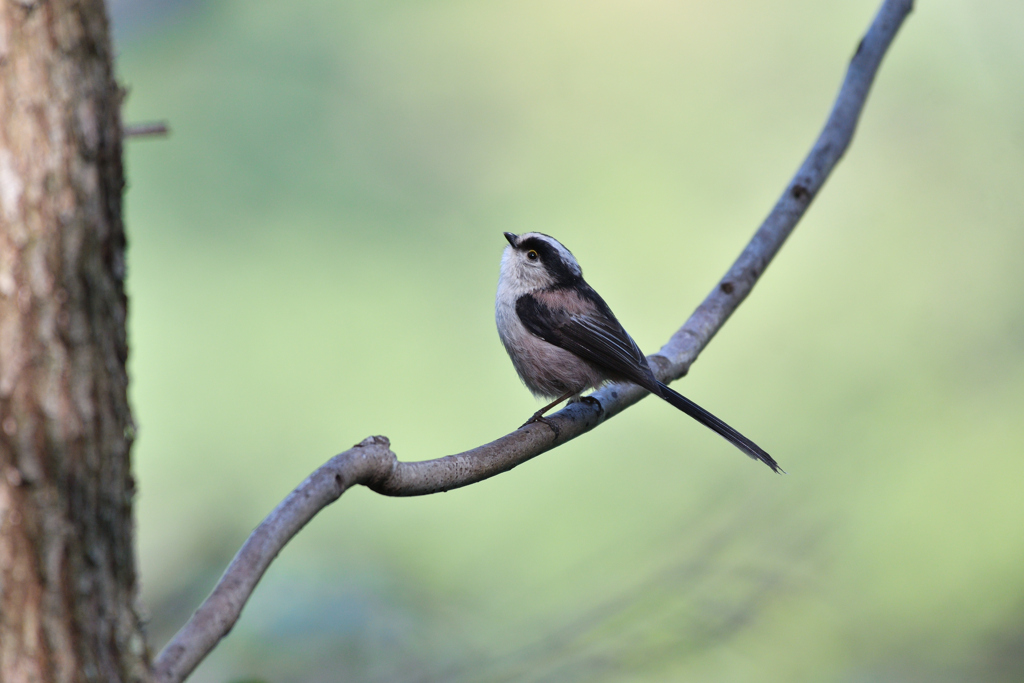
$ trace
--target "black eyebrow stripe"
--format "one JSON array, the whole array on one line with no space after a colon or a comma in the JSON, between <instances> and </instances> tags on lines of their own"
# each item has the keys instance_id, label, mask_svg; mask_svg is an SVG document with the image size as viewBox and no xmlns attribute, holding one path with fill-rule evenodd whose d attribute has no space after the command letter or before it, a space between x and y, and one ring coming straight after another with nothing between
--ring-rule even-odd
<instances>
[{"instance_id":1,"label":"black eyebrow stripe","mask_svg":"<svg viewBox=\"0 0 1024 683\"><path fill-rule=\"evenodd\" d=\"M548 242L537 237L530 237L520 241L517 245L517 249L527 250L532 249L540 253L545 252L552 253L556 253L555 248Z\"/></svg>"},{"instance_id":2,"label":"black eyebrow stripe","mask_svg":"<svg viewBox=\"0 0 1024 683\"><path fill-rule=\"evenodd\" d=\"M574 283L581 278L563 259L557 248L545 240L538 237L529 237L517 243L516 249L524 251L533 250L537 252L542 262L554 279L554 286L566 286Z\"/></svg>"}]
</instances>

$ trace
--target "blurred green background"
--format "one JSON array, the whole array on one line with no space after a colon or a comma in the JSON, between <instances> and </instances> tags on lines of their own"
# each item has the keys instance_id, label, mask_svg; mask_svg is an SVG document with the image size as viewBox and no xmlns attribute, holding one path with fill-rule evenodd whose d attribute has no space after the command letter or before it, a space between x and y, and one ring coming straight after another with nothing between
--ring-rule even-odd
<instances>
[{"instance_id":1,"label":"blurred green background","mask_svg":"<svg viewBox=\"0 0 1024 683\"><path fill-rule=\"evenodd\" d=\"M132 399L137 419L138 531L143 600L158 650L196 607L252 527L315 467L370 434L386 434L402 460L427 459L473 447L517 427L538 405L520 384L493 330L493 298L504 231L546 231L566 243L642 348L652 353L673 333L724 272L773 203L821 127L855 44L877 9L876 0L374 2L229 0L168 3L122 0L113 3L127 122L168 119L171 137L127 143ZM495 479L443 495L397 500L354 489L315 519L276 560L234 630L191 679L206 683L257 677L269 681L1024 681L1024 2L922 0L886 58L852 148L760 284L677 387L766 447L790 473L778 477L661 402L645 401L592 433Z\"/></svg>"}]
</instances>

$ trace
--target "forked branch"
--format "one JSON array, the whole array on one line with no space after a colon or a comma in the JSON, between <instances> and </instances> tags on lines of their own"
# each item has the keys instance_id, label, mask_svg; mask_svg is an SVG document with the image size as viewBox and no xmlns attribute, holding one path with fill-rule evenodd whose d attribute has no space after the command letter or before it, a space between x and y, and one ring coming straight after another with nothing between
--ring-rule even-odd
<instances>
[{"instance_id":1,"label":"forked branch","mask_svg":"<svg viewBox=\"0 0 1024 683\"><path fill-rule=\"evenodd\" d=\"M635 385L612 384L592 393L595 402L578 402L547 418L558 426L557 434L545 424L532 424L475 449L429 461L400 462L385 437L371 437L329 460L296 488L252 533L226 570L213 592L159 655L154 664L154 678L161 683L178 683L184 680L233 626L260 578L287 542L314 516L352 486L360 483L385 496L412 496L429 494L466 486L511 469L590 430L642 399L647 393ZM804 213L849 145L872 82L883 57L913 5L912 0L885 0L852 58L839 93L827 121L811 151L741 255L687 321L649 361L659 379L667 383L685 375L693 361L748 294Z\"/></svg>"}]
</instances>

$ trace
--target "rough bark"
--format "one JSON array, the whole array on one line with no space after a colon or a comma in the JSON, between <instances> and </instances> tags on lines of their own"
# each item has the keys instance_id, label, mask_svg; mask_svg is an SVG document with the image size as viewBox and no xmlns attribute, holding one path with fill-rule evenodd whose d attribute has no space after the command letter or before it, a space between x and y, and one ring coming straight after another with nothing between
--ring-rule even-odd
<instances>
[{"instance_id":1,"label":"rough bark","mask_svg":"<svg viewBox=\"0 0 1024 683\"><path fill-rule=\"evenodd\" d=\"M113 75L109 28L102 0L0 0L0 681L148 681L148 656L137 611L132 500L134 489L128 462L134 427L127 400L125 267L121 201L124 182L121 161L120 92Z\"/></svg>"}]
</instances>

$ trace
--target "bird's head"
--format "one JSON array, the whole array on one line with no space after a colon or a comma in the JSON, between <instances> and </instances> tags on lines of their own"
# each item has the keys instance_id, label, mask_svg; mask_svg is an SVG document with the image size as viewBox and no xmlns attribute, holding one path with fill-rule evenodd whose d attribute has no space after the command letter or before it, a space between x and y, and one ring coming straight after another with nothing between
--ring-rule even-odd
<instances>
[{"instance_id":1,"label":"bird's head","mask_svg":"<svg viewBox=\"0 0 1024 683\"><path fill-rule=\"evenodd\" d=\"M554 238L542 233L534 232L517 235L506 231L504 235L509 243L503 253L500 278L516 289L524 292L560 286L570 285L582 278L581 268L572 253Z\"/></svg>"}]
</instances>

